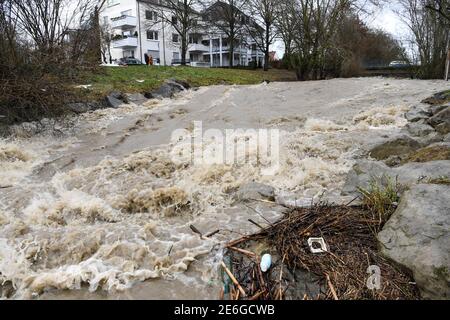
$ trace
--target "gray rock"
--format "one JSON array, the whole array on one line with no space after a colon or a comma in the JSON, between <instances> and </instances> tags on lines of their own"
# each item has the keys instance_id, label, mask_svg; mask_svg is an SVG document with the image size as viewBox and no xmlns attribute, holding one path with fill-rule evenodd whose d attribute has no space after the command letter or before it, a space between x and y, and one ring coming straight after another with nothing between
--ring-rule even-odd
<instances>
[{"instance_id":1,"label":"gray rock","mask_svg":"<svg viewBox=\"0 0 450 320\"><path fill-rule=\"evenodd\" d=\"M429 124L434 128L441 134L445 135L450 132L450 107L448 107L433 116L428 120L428 124Z\"/></svg>"},{"instance_id":2,"label":"gray rock","mask_svg":"<svg viewBox=\"0 0 450 320\"><path fill-rule=\"evenodd\" d=\"M112 108L118 108L125 103L121 100L112 95L108 95L105 99L105 100L107 107Z\"/></svg>"},{"instance_id":3,"label":"gray rock","mask_svg":"<svg viewBox=\"0 0 450 320\"><path fill-rule=\"evenodd\" d=\"M405 192L396 211L378 235L382 254L390 259L412 271L415 280L421 292L423 298L430 299L450 299L450 253L449 249L450 245L450 186L423 184L414 186L409 190Z\"/></svg>"},{"instance_id":4,"label":"gray rock","mask_svg":"<svg viewBox=\"0 0 450 320\"><path fill-rule=\"evenodd\" d=\"M179 83L172 80L167 80L161 87L156 90L146 94L145 97L148 98L156 98L160 99L165 98L172 98L175 94L180 92L186 90L184 86Z\"/></svg>"},{"instance_id":5,"label":"gray rock","mask_svg":"<svg viewBox=\"0 0 450 320\"><path fill-rule=\"evenodd\" d=\"M391 140L384 142L379 145L375 146L370 152L370 156L375 159L380 160L385 160L393 156L398 156L405 155L420 148L421 144L417 141L410 137L406 135L402 135Z\"/></svg>"},{"instance_id":6,"label":"gray rock","mask_svg":"<svg viewBox=\"0 0 450 320\"><path fill-rule=\"evenodd\" d=\"M170 79L170 81L174 82L180 85L186 90L190 89L191 87L189 83L185 81L176 79Z\"/></svg>"},{"instance_id":7,"label":"gray rock","mask_svg":"<svg viewBox=\"0 0 450 320\"><path fill-rule=\"evenodd\" d=\"M450 142L450 133L448 133L443 139L444 142Z\"/></svg>"},{"instance_id":8,"label":"gray rock","mask_svg":"<svg viewBox=\"0 0 450 320\"><path fill-rule=\"evenodd\" d=\"M246 201L256 199L263 199L265 198L274 199L275 195L275 190L273 187L260 183L253 182L242 185L235 194L235 199L237 200Z\"/></svg>"},{"instance_id":9,"label":"gray rock","mask_svg":"<svg viewBox=\"0 0 450 320\"><path fill-rule=\"evenodd\" d=\"M430 110L433 116L442 111L450 106L450 103L447 104L442 105L438 105L432 106L431 105Z\"/></svg>"},{"instance_id":10,"label":"gray rock","mask_svg":"<svg viewBox=\"0 0 450 320\"><path fill-rule=\"evenodd\" d=\"M435 132L434 128L429 125L424 121L426 120L419 120L421 121L408 123L406 126L406 130L413 136L418 137L423 137L428 135L431 133Z\"/></svg>"},{"instance_id":11,"label":"gray rock","mask_svg":"<svg viewBox=\"0 0 450 320\"><path fill-rule=\"evenodd\" d=\"M390 177L392 173L392 169L382 162L376 161L365 160L361 160L356 163L346 177L346 181L342 190L342 195L354 195L358 194L358 187L367 188L371 180L375 180L379 182L383 182L384 177Z\"/></svg>"},{"instance_id":12,"label":"gray rock","mask_svg":"<svg viewBox=\"0 0 450 320\"><path fill-rule=\"evenodd\" d=\"M112 97L119 100L126 102L126 96L122 93L118 91L112 91L108 96Z\"/></svg>"},{"instance_id":13,"label":"gray rock","mask_svg":"<svg viewBox=\"0 0 450 320\"><path fill-rule=\"evenodd\" d=\"M135 94L126 94L126 98L128 102L134 103L138 105L145 103L147 100L147 99L143 94L137 93L133 93Z\"/></svg>"},{"instance_id":14,"label":"gray rock","mask_svg":"<svg viewBox=\"0 0 450 320\"><path fill-rule=\"evenodd\" d=\"M430 109L429 111L429 106L421 105L416 105L418 106L413 106L405 115L406 119L411 122L415 122L423 119L427 119L431 116L432 116Z\"/></svg>"},{"instance_id":15,"label":"gray rock","mask_svg":"<svg viewBox=\"0 0 450 320\"><path fill-rule=\"evenodd\" d=\"M436 179L444 176L448 176L450 172L450 161L445 160L420 163L409 163L392 169L382 162L365 160L361 160L354 165L352 170L348 174L342 192L343 195L358 195L358 187L368 188L371 181L375 181L382 185L386 185L389 180L396 181L404 187L408 187L430 179Z\"/></svg>"}]
</instances>

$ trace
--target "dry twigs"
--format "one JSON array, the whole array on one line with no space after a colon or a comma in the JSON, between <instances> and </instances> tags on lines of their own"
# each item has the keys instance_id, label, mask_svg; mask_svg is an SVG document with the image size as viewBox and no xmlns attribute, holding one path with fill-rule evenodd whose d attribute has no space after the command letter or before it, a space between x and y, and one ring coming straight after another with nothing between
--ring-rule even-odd
<instances>
[{"instance_id":1,"label":"dry twigs","mask_svg":"<svg viewBox=\"0 0 450 320\"><path fill-rule=\"evenodd\" d=\"M250 240L255 241L263 240L276 250L282 262L290 271L305 270L321 279L322 292L316 299L332 299L336 300L361 299L373 299L377 300L392 299L420 299L417 287L413 285L411 276L384 259L379 253L376 236L372 231L375 226L379 227L379 220L374 218L367 210L357 207L315 205L310 208L297 209L290 212L280 221L252 236L233 241L228 247L234 252L232 261L235 267L234 271L239 282L247 291L250 299L265 299L270 300L285 299L286 288L282 289L284 273L281 265L276 274L272 274L272 270L265 274L261 272L258 262L244 249L236 250L238 245L242 247ZM372 290L367 287L368 269L370 265L377 265L381 270L381 288L377 290ZM311 237L321 237L325 239L330 252L318 254L311 254L307 241Z\"/></svg>"}]
</instances>

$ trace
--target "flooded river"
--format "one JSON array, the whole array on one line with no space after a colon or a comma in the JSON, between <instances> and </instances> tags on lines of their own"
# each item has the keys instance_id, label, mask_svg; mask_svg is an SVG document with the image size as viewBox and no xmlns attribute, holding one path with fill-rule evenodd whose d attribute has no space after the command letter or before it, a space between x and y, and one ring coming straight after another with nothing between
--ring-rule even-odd
<instances>
[{"instance_id":1,"label":"flooded river","mask_svg":"<svg viewBox=\"0 0 450 320\"><path fill-rule=\"evenodd\" d=\"M38 129L32 124L16 127L13 136L0 140L0 280L2 297L16 299L206 299L217 299L221 283L218 267L222 257L222 246L225 242L256 230L249 218L264 224L260 215L235 200L234 192L247 182L260 182L274 187L278 196L297 198L338 194L347 173L358 158L365 157L368 146L385 136L398 132L406 123L403 114L413 104L446 86L446 82L365 78L296 83L274 83L251 86L214 86L185 92L170 100L152 100L140 106L126 105L120 108L100 110L77 116L58 123L47 122L47 127ZM259 167L251 163L227 164L195 164L190 161L174 161L172 134L177 129L193 130L194 121L201 121L204 129L280 129L279 170L273 175L263 175ZM254 203L254 208L273 222L280 216L280 208ZM205 233L222 230L213 237L202 239L190 229L192 224ZM258 152L250 147L247 153Z\"/></svg>"}]
</instances>

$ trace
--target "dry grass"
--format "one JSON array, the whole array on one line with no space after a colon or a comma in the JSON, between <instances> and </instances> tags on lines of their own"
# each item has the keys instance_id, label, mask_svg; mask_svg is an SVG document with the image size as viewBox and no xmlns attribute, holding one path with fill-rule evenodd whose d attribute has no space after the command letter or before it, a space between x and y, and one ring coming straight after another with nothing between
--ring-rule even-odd
<instances>
[{"instance_id":1,"label":"dry grass","mask_svg":"<svg viewBox=\"0 0 450 320\"><path fill-rule=\"evenodd\" d=\"M384 179L379 180L386 180L386 184L382 184L378 179L373 179L369 184L369 188L358 188L358 190L361 194L364 207L371 213L373 219L379 221L374 231L378 233L384 224L391 216L394 212L400 199L399 195L401 187L398 183L393 181L389 176Z\"/></svg>"}]
</instances>

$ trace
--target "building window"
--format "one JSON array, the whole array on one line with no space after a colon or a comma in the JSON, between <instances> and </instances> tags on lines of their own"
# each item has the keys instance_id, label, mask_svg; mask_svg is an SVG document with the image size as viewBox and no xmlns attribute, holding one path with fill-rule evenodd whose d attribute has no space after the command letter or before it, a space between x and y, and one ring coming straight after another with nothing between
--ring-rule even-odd
<instances>
[{"instance_id":1,"label":"building window","mask_svg":"<svg viewBox=\"0 0 450 320\"><path fill-rule=\"evenodd\" d=\"M189 37L189 43L192 44L198 44L199 42L199 36L196 34L190 34Z\"/></svg>"},{"instance_id":2,"label":"building window","mask_svg":"<svg viewBox=\"0 0 450 320\"><path fill-rule=\"evenodd\" d=\"M177 25L178 24L178 20L176 16L172 16L172 25Z\"/></svg>"},{"instance_id":3,"label":"building window","mask_svg":"<svg viewBox=\"0 0 450 320\"><path fill-rule=\"evenodd\" d=\"M147 39L150 40L158 40L158 33L157 31L149 30L147 32Z\"/></svg>"},{"instance_id":4,"label":"building window","mask_svg":"<svg viewBox=\"0 0 450 320\"><path fill-rule=\"evenodd\" d=\"M148 19L146 20L157 21L157 12L148 10L145 11L146 19Z\"/></svg>"},{"instance_id":5,"label":"building window","mask_svg":"<svg viewBox=\"0 0 450 320\"><path fill-rule=\"evenodd\" d=\"M179 35L175 33L173 33L172 36L172 42L175 43L179 43Z\"/></svg>"}]
</instances>

